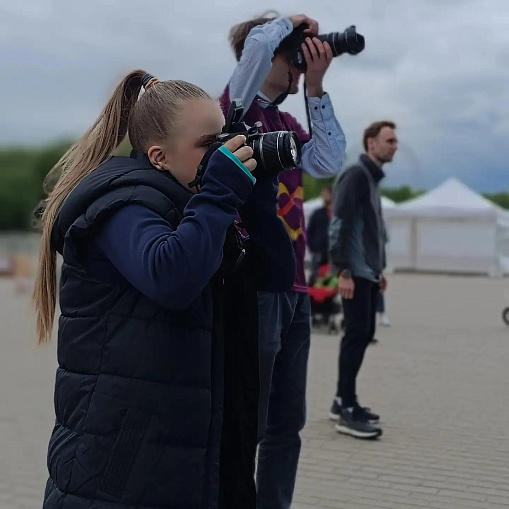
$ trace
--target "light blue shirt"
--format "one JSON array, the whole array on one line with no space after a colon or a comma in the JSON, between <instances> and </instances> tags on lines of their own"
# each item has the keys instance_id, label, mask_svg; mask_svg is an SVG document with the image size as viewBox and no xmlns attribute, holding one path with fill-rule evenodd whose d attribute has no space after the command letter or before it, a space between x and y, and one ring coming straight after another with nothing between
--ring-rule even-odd
<instances>
[{"instance_id":1,"label":"light blue shirt","mask_svg":"<svg viewBox=\"0 0 509 509\"><path fill-rule=\"evenodd\" d=\"M253 28L246 39L241 59L237 65L230 80L229 87L230 100L237 98L242 99L246 112L257 95L264 97L259 91L271 69L274 52L280 44L283 39L293 31L293 26L289 18L281 18ZM308 102L312 127L312 138L303 146L301 167L306 173L318 178L324 178L334 176L339 173L345 160L346 140L342 129L334 114L333 107L328 94L324 93L322 97L308 97ZM261 102L260 106L267 106Z\"/></svg>"}]
</instances>

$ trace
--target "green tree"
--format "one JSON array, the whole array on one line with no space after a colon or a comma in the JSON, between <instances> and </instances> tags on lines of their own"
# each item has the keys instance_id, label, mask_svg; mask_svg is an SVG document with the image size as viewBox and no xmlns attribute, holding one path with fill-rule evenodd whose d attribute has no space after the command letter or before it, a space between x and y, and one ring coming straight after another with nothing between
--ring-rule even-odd
<instances>
[{"instance_id":1,"label":"green tree","mask_svg":"<svg viewBox=\"0 0 509 509\"><path fill-rule=\"evenodd\" d=\"M42 148L31 149L13 148L0 150L0 206L1 210L0 217L0 230L23 230L31 228L32 212L43 196L42 183L47 173L65 151L69 144L65 144L57 144Z\"/></svg>"},{"instance_id":2,"label":"green tree","mask_svg":"<svg viewBox=\"0 0 509 509\"><path fill-rule=\"evenodd\" d=\"M335 177L328 178L324 179L318 179L311 176L306 173L303 173L303 182L304 196L304 200L309 200L319 196L323 187L329 186L333 186L335 179Z\"/></svg>"},{"instance_id":3,"label":"green tree","mask_svg":"<svg viewBox=\"0 0 509 509\"><path fill-rule=\"evenodd\" d=\"M497 205L505 209L509 209L509 193L505 192L501 192L503 193L485 193L483 196L491 201Z\"/></svg>"},{"instance_id":4,"label":"green tree","mask_svg":"<svg viewBox=\"0 0 509 509\"><path fill-rule=\"evenodd\" d=\"M415 190L408 186L403 186L396 188L385 188L381 190L381 194L386 197L390 199L396 203L400 203L417 197L423 194L425 192L421 190Z\"/></svg>"}]
</instances>

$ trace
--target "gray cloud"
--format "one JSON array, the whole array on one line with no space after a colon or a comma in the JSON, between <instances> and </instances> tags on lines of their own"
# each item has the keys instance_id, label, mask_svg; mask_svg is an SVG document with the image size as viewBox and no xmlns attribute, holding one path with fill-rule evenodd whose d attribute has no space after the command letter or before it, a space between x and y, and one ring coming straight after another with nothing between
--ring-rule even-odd
<instances>
[{"instance_id":1,"label":"gray cloud","mask_svg":"<svg viewBox=\"0 0 509 509\"><path fill-rule=\"evenodd\" d=\"M210 3L203 0L173 1L93 0L86 2L75 0L25 0L0 6L0 64L3 72L0 105L0 144L19 143L42 143L63 137L78 136L93 122L117 81L132 68L144 68L162 78L180 78L195 82L214 94L220 94L235 64L227 42L228 29L236 23L275 6L283 15L304 12L320 20L322 32L338 31L353 23L366 36L367 50L357 57L342 56L333 62L325 80L326 89L330 92L337 115L346 133L350 161L360 152L362 129L372 120L389 117L398 123L401 147L394 163L388 167L388 184L408 183L425 187L437 184L447 176L456 175L479 189L486 190L509 187L509 174L505 174L509 118L509 8L506 0L423 0L411 2L407 0L330 1L308 3L302 0L234 4L221 0ZM284 107L295 112L301 123L305 122L303 98L299 95L288 100Z\"/></svg>"}]
</instances>

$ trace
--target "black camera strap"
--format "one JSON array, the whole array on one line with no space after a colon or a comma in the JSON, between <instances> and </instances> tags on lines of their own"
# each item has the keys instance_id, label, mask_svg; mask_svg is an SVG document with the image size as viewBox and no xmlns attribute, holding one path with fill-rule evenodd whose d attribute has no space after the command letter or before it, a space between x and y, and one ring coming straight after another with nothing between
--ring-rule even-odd
<instances>
[{"instance_id":1,"label":"black camera strap","mask_svg":"<svg viewBox=\"0 0 509 509\"><path fill-rule=\"evenodd\" d=\"M307 118L308 128L308 132L310 139L312 136L312 126L310 114L309 104L307 92L307 86L305 78L304 80L304 98L306 114Z\"/></svg>"},{"instance_id":2,"label":"black camera strap","mask_svg":"<svg viewBox=\"0 0 509 509\"><path fill-rule=\"evenodd\" d=\"M290 92L292 83L293 83L293 76L289 66L288 73L288 85L287 90L278 96L272 103L272 105L277 106L279 106L288 96Z\"/></svg>"},{"instance_id":3,"label":"black camera strap","mask_svg":"<svg viewBox=\"0 0 509 509\"><path fill-rule=\"evenodd\" d=\"M293 81L293 76L289 66L288 73L288 85L287 90L278 96L271 104L277 106L281 104L288 96L290 92ZM309 104L308 100L306 80L304 78L304 97L307 120L309 137L311 138L312 134L312 126L309 108Z\"/></svg>"},{"instance_id":4,"label":"black camera strap","mask_svg":"<svg viewBox=\"0 0 509 509\"><path fill-rule=\"evenodd\" d=\"M233 272L234 273L242 266L245 260L246 254L246 248L245 250L246 245L249 241L249 237L244 238L241 232L243 228L242 223L236 220L234 223L237 246L239 253L234 267Z\"/></svg>"},{"instance_id":5,"label":"black camera strap","mask_svg":"<svg viewBox=\"0 0 509 509\"><path fill-rule=\"evenodd\" d=\"M216 150L222 146L222 142L214 142L209 148L204 155L197 168L197 172L195 177L192 181L187 184L189 188L195 188L198 193L201 187L201 182L209 160L212 155Z\"/></svg>"}]
</instances>

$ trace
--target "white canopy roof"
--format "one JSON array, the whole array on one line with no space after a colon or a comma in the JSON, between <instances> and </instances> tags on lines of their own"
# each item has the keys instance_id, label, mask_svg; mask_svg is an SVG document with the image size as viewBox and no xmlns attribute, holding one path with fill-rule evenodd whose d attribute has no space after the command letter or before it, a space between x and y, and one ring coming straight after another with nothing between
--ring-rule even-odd
<instances>
[{"instance_id":1,"label":"white canopy roof","mask_svg":"<svg viewBox=\"0 0 509 509\"><path fill-rule=\"evenodd\" d=\"M493 217L506 214L502 209L472 190L456 178L450 178L435 189L417 198L401 204L391 211L397 216L414 217Z\"/></svg>"},{"instance_id":2,"label":"white canopy roof","mask_svg":"<svg viewBox=\"0 0 509 509\"><path fill-rule=\"evenodd\" d=\"M390 199L384 196L381 196L381 200L382 208L384 209L388 209L388 208L392 209L392 208L396 207L396 203Z\"/></svg>"},{"instance_id":3,"label":"white canopy roof","mask_svg":"<svg viewBox=\"0 0 509 509\"><path fill-rule=\"evenodd\" d=\"M323 201L321 197L317 197L304 202L303 206L305 214L308 214L318 208L323 207ZM382 209L390 208L394 208L397 204L395 202L384 196L382 196L381 199Z\"/></svg>"}]
</instances>

